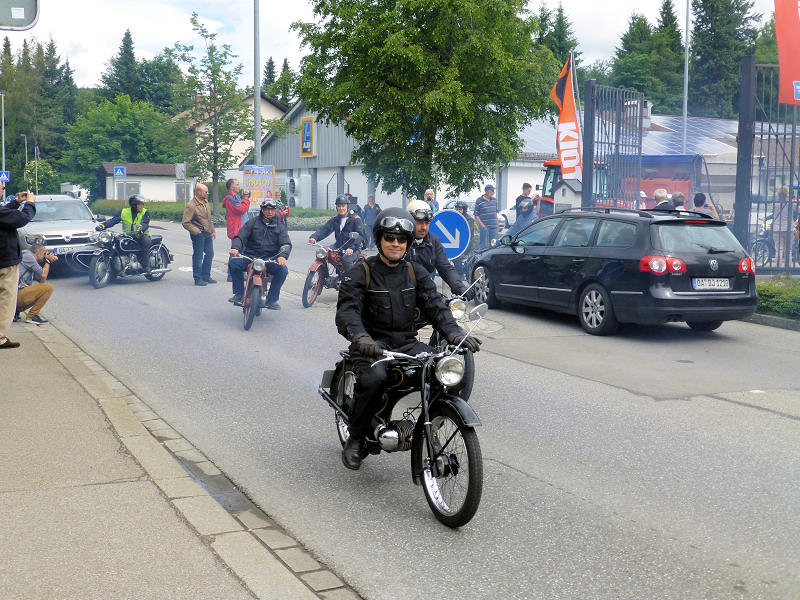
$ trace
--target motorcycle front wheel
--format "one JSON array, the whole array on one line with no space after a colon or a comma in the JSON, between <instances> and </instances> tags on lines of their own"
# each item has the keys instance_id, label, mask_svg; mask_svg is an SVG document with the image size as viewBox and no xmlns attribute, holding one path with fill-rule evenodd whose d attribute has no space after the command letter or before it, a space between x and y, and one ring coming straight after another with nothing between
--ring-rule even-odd
<instances>
[{"instance_id":1,"label":"motorcycle front wheel","mask_svg":"<svg viewBox=\"0 0 800 600\"><path fill-rule=\"evenodd\" d=\"M251 285L248 294L250 300L245 302L243 308L244 330L249 330L258 311L260 305L261 287L257 285Z\"/></svg>"},{"instance_id":2,"label":"motorcycle front wheel","mask_svg":"<svg viewBox=\"0 0 800 600\"><path fill-rule=\"evenodd\" d=\"M324 283L324 278L320 273L320 268L314 271L310 271L307 275L301 297L302 303L305 308L311 307L322 291Z\"/></svg>"},{"instance_id":3,"label":"motorcycle front wheel","mask_svg":"<svg viewBox=\"0 0 800 600\"><path fill-rule=\"evenodd\" d=\"M93 256L90 263L89 272L89 280L96 289L104 288L112 280L113 276L111 261L111 256L107 253Z\"/></svg>"},{"instance_id":4,"label":"motorcycle front wheel","mask_svg":"<svg viewBox=\"0 0 800 600\"><path fill-rule=\"evenodd\" d=\"M455 410L446 405L432 407L430 411L431 423L431 439L434 450L433 457L429 454L426 429L422 427L422 435L415 435L412 442L419 447L412 454L421 458L422 484L426 499L436 518L446 526L456 528L464 525L472 519L480 505L483 483L483 473L482 454L475 429L461 424L461 419ZM431 469L433 462L437 465L439 475L434 477Z\"/></svg>"}]
</instances>

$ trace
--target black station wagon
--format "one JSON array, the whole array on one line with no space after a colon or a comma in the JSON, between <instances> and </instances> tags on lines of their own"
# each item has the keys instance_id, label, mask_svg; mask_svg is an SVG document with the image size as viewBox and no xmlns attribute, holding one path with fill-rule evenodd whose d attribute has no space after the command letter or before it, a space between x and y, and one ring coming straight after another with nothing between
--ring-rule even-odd
<instances>
[{"instance_id":1,"label":"black station wagon","mask_svg":"<svg viewBox=\"0 0 800 600\"><path fill-rule=\"evenodd\" d=\"M577 315L582 326L589 333L599 335L612 333L620 322L647 324L684 321L693 329L708 331L716 329L726 320L745 318L755 311L757 300L753 262L724 222L692 211L634 211L619 209L597 208L593 209L573 209L537 220L514 236L504 236L497 245L477 254L470 270L472 281L483 275L476 287L476 299L495 307L501 301L531 305Z\"/></svg>"}]
</instances>

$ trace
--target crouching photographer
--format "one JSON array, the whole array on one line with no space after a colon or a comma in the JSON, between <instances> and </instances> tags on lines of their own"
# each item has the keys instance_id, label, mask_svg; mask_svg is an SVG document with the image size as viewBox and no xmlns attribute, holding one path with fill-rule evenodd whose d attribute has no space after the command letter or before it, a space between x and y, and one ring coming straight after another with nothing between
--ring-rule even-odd
<instances>
[{"instance_id":1,"label":"crouching photographer","mask_svg":"<svg viewBox=\"0 0 800 600\"><path fill-rule=\"evenodd\" d=\"M27 311L25 322L31 324L40 325L48 321L39 314L41 310L52 294L54 289L52 284L46 282L50 269L50 265L58 260L57 256L52 253L47 253L45 247L38 243L33 243L29 250L22 250L22 260L20 266L16 308L14 320L18 321L19 313Z\"/></svg>"}]
</instances>

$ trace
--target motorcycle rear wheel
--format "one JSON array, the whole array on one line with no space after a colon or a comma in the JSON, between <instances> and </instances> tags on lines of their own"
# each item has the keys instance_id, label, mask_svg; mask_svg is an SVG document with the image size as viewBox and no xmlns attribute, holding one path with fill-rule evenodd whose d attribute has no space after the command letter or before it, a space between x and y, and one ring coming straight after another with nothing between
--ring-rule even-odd
<instances>
[{"instance_id":1,"label":"motorcycle rear wheel","mask_svg":"<svg viewBox=\"0 0 800 600\"><path fill-rule=\"evenodd\" d=\"M414 454L422 459L422 485L428 504L438 521L449 527L456 528L464 525L472 519L480 505L483 483L483 472L482 455L476 431L471 427L462 425L461 420L455 410L445 405L431 407L430 413L432 428L433 445L436 452L434 459L443 470L437 478L432 475L425 428L422 428L422 435L414 435L413 443L419 445L418 452Z\"/></svg>"},{"instance_id":2,"label":"motorcycle rear wheel","mask_svg":"<svg viewBox=\"0 0 800 600\"><path fill-rule=\"evenodd\" d=\"M106 253L93 256L90 263L89 272L89 279L93 286L97 289L103 288L111 282L114 278L110 255Z\"/></svg>"},{"instance_id":3,"label":"motorcycle rear wheel","mask_svg":"<svg viewBox=\"0 0 800 600\"><path fill-rule=\"evenodd\" d=\"M257 285L251 285L249 292L249 302L245 302L246 306L243 306L244 330L248 331L251 327L259 306L260 305L261 287Z\"/></svg>"},{"instance_id":4,"label":"motorcycle rear wheel","mask_svg":"<svg viewBox=\"0 0 800 600\"><path fill-rule=\"evenodd\" d=\"M162 269L166 269L169 263L169 255L165 247L160 248L156 247L149 250L148 257L151 263L151 268L159 270ZM164 277L165 273L164 271L159 273L145 273L145 278L151 281L159 281Z\"/></svg>"},{"instance_id":5,"label":"motorcycle rear wheel","mask_svg":"<svg viewBox=\"0 0 800 600\"><path fill-rule=\"evenodd\" d=\"M302 303L305 308L311 307L320 294L324 285L324 278L320 273L319 269L308 272L305 282L301 297Z\"/></svg>"}]
</instances>

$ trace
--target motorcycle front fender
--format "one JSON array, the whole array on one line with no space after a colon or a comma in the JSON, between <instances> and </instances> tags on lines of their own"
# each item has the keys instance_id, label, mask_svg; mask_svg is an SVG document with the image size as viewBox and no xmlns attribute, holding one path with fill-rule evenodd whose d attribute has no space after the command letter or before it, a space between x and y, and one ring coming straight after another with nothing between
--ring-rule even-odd
<instances>
[{"instance_id":1,"label":"motorcycle front fender","mask_svg":"<svg viewBox=\"0 0 800 600\"><path fill-rule=\"evenodd\" d=\"M263 280L262 275L258 274L254 274L252 277L251 281L251 285L254 286L261 286L263 289Z\"/></svg>"}]
</instances>

